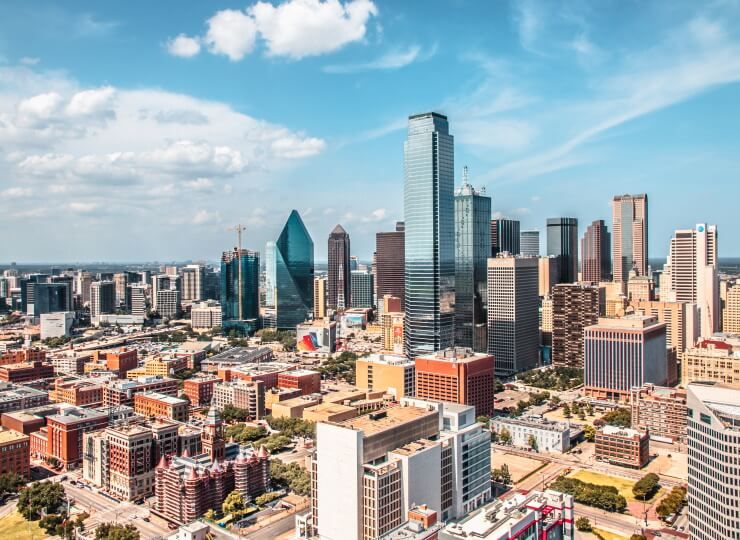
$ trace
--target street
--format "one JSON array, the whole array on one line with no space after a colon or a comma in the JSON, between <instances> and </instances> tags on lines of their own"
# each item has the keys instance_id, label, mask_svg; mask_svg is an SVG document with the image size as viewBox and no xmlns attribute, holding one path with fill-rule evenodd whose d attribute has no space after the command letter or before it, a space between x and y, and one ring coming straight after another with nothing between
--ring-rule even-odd
<instances>
[{"instance_id":1,"label":"street","mask_svg":"<svg viewBox=\"0 0 740 540\"><path fill-rule=\"evenodd\" d=\"M251 533L246 537L250 540L274 540L291 531L295 528L295 514L291 514L271 524L264 527L257 531Z\"/></svg>"}]
</instances>

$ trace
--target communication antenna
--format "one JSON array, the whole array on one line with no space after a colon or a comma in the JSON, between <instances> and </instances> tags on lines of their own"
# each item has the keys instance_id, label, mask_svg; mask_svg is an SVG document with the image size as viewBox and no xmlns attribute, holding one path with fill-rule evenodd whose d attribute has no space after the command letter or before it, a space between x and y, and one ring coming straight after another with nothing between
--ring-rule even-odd
<instances>
[{"instance_id":1,"label":"communication antenna","mask_svg":"<svg viewBox=\"0 0 740 540\"><path fill-rule=\"evenodd\" d=\"M469 183L468 180L468 167L466 164L463 168L463 185L467 185Z\"/></svg>"},{"instance_id":2,"label":"communication antenna","mask_svg":"<svg viewBox=\"0 0 740 540\"><path fill-rule=\"evenodd\" d=\"M246 228L240 224L235 225L227 230L237 232L237 242L238 250L237 254L238 272L238 301L239 319L241 320L243 316L242 305L243 301L242 297L243 293L242 268L241 260L242 250L242 232L246 230Z\"/></svg>"}]
</instances>

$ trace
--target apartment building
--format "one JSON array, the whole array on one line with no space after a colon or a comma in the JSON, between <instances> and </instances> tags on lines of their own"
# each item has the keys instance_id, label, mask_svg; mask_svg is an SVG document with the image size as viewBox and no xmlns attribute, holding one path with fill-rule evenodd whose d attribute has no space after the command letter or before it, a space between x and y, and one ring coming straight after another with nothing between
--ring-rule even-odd
<instances>
[{"instance_id":1,"label":"apartment building","mask_svg":"<svg viewBox=\"0 0 740 540\"><path fill-rule=\"evenodd\" d=\"M415 362L407 359L404 355L382 354L374 354L356 359L356 373L355 384L358 388L370 391L382 391L392 395L398 400L404 397L414 396L415 390Z\"/></svg>"},{"instance_id":2,"label":"apartment building","mask_svg":"<svg viewBox=\"0 0 740 540\"><path fill-rule=\"evenodd\" d=\"M682 360L682 384L685 386L692 382L711 381L726 384L740 384L740 335L716 334L710 338L701 338L695 346L685 350Z\"/></svg>"},{"instance_id":3,"label":"apartment building","mask_svg":"<svg viewBox=\"0 0 740 540\"><path fill-rule=\"evenodd\" d=\"M606 425L596 431L595 442L595 460L634 469L640 469L646 465L649 459L649 437L648 433L628 428L621 428L614 426Z\"/></svg>"},{"instance_id":4,"label":"apartment building","mask_svg":"<svg viewBox=\"0 0 740 540\"><path fill-rule=\"evenodd\" d=\"M230 382L219 382L214 385L211 405L221 412L228 403L237 408L247 410L251 420L255 420L263 418L265 414L265 396L264 383L261 381L234 381ZM294 389L297 395L300 395L300 389Z\"/></svg>"},{"instance_id":5,"label":"apartment building","mask_svg":"<svg viewBox=\"0 0 740 540\"><path fill-rule=\"evenodd\" d=\"M189 414L189 403L187 400L155 392L146 392L134 394L134 409L136 413L149 418L166 418L182 422L186 422Z\"/></svg>"},{"instance_id":6,"label":"apartment building","mask_svg":"<svg viewBox=\"0 0 740 540\"><path fill-rule=\"evenodd\" d=\"M630 395L632 428L648 432L651 439L666 442L684 442L686 438L687 416L686 392L684 389L663 387L650 384L646 384L641 387L632 387Z\"/></svg>"},{"instance_id":7,"label":"apartment building","mask_svg":"<svg viewBox=\"0 0 740 540\"><path fill-rule=\"evenodd\" d=\"M597 324L600 313L603 313L604 299L604 290L595 285L573 284L559 284L554 287L552 294L553 308L552 351L552 362L555 366L574 367L583 368L583 330L588 326Z\"/></svg>"}]
</instances>

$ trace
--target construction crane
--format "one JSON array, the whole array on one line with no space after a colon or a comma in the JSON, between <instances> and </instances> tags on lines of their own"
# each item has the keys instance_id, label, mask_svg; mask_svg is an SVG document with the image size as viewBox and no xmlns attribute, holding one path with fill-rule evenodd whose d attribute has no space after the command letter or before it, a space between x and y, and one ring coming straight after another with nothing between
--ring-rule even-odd
<instances>
[{"instance_id":1,"label":"construction crane","mask_svg":"<svg viewBox=\"0 0 740 540\"><path fill-rule=\"evenodd\" d=\"M243 292L242 269L241 257L242 255L242 233L247 228L239 224L232 227L227 230L237 233L237 245L238 283L238 319L242 320L243 316L242 304L243 300L242 298Z\"/></svg>"}]
</instances>

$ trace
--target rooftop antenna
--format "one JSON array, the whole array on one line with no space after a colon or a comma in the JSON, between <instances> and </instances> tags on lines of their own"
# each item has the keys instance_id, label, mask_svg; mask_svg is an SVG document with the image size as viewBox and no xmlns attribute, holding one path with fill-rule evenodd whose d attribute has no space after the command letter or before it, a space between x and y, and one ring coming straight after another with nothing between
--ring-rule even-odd
<instances>
[{"instance_id":1,"label":"rooftop antenna","mask_svg":"<svg viewBox=\"0 0 740 540\"><path fill-rule=\"evenodd\" d=\"M241 320L243 315L242 306L243 285L242 278L242 266L241 262L242 242L242 232L246 230L246 228L240 224L235 225L227 230L237 232L238 249L237 253L238 273L238 301L239 319Z\"/></svg>"},{"instance_id":2,"label":"rooftop antenna","mask_svg":"<svg viewBox=\"0 0 740 540\"><path fill-rule=\"evenodd\" d=\"M467 185L469 183L468 180L468 167L466 164L463 168L463 185Z\"/></svg>"}]
</instances>

